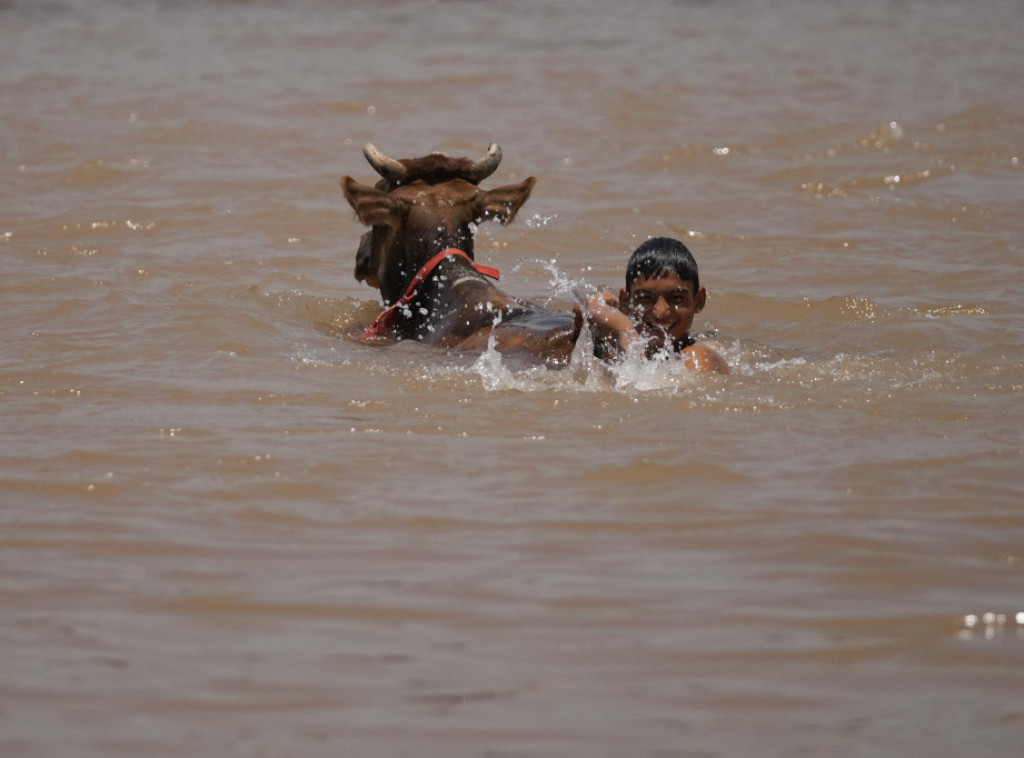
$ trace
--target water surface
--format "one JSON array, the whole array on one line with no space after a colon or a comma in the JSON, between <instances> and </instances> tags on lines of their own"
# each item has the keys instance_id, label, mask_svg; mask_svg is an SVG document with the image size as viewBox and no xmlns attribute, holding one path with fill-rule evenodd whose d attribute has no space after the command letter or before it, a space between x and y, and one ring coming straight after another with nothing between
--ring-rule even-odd
<instances>
[{"instance_id":1,"label":"water surface","mask_svg":"<svg viewBox=\"0 0 1024 758\"><path fill-rule=\"evenodd\" d=\"M1024 148L1022 12L1015 2L739 2L261 2L15 0L0 4L2 350L0 354L0 750L6 756L945 756L1017 754L1024 745L1024 491L1021 158ZM346 337L377 315L380 300L351 277L360 229L337 187L340 175L374 179L360 151L367 140L399 158L438 150L477 157L495 140L506 156L489 187L537 176L535 192L511 227L481 226L476 249L513 293L568 311L573 287L619 287L627 253L650 235L680 236L697 255L711 299L696 325L735 368L732 377L702 376L665 363L611 370L580 357L561 373L504 365L496 355L450 355L409 344L370 349Z\"/></svg>"}]
</instances>

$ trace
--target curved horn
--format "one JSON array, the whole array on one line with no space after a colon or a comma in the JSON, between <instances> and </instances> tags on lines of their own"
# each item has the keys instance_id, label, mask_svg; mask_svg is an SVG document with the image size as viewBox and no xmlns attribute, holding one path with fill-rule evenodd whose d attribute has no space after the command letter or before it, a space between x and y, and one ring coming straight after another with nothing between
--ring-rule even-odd
<instances>
[{"instance_id":1,"label":"curved horn","mask_svg":"<svg viewBox=\"0 0 1024 758\"><path fill-rule=\"evenodd\" d=\"M495 143L491 143L488 148L487 153L485 157L473 163L472 167L468 173L467 180L476 184L490 176L498 167L502 158L502 152L500 147Z\"/></svg>"},{"instance_id":2,"label":"curved horn","mask_svg":"<svg viewBox=\"0 0 1024 758\"><path fill-rule=\"evenodd\" d=\"M407 169L405 165L394 159L388 157L378 150L374 145L367 143L364 147L364 155L375 171L385 179L397 183L402 181L405 177L407 173Z\"/></svg>"}]
</instances>

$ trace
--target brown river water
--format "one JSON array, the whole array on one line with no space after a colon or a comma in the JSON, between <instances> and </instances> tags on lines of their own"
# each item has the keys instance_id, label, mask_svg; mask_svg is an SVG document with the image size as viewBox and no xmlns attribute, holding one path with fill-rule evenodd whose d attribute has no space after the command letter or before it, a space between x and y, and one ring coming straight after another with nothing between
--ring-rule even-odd
<instances>
[{"instance_id":1,"label":"brown river water","mask_svg":"<svg viewBox=\"0 0 1024 758\"><path fill-rule=\"evenodd\" d=\"M9 758L417 756L474 757L1006 756L1024 752L1024 89L1024 6L1014 0L447 1L8 0L0 3L0 319L0 755ZM360 149L369 140L398 158L440 151L477 157L498 141L506 158L486 187L538 177L533 195L511 226L478 229L477 258L502 270L505 290L568 312L576 292L620 285L627 253L649 235L679 236L695 251L710 298L696 326L733 366L731 377L698 375L677 364L597 366L582 349L561 372L513 365L492 354L448 354L409 343L371 348L351 339L381 308L377 293L351 277L360 228L337 186L341 175L374 181Z\"/></svg>"}]
</instances>

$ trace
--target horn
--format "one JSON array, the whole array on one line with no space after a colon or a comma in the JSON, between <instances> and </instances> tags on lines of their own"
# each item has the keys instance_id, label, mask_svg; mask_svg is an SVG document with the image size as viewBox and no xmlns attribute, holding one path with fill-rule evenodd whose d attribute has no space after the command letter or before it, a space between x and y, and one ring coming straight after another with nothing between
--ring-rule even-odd
<instances>
[{"instance_id":1,"label":"horn","mask_svg":"<svg viewBox=\"0 0 1024 758\"><path fill-rule=\"evenodd\" d=\"M397 160L388 157L378 150L374 145L367 143L364 147L364 155L375 171L385 179L397 184L403 180L407 173L407 167Z\"/></svg>"},{"instance_id":2,"label":"horn","mask_svg":"<svg viewBox=\"0 0 1024 758\"><path fill-rule=\"evenodd\" d=\"M498 167L502 159L502 152L500 147L495 143L491 143L484 158L474 162L466 177L468 181L477 184L491 175Z\"/></svg>"}]
</instances>

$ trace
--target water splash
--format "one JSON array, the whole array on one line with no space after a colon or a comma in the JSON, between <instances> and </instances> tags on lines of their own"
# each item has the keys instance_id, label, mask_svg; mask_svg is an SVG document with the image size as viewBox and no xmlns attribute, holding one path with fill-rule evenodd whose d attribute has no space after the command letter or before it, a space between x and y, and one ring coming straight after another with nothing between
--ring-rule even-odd
<instances>
[{"instance_id":1,"label":"water splash","mask_svg":"<svg viewBox=\"0 0 1024 758\"><path fill-rule=\"evenodd\" d=\"M630 355L620 362L610 365L609 369L616 389L646 392L662 390L672 390L676 391L696 386L702 375L687 367L685 362L673 356L657 357L650 361L642 355Z\"/></svg>"},{"instance_id":2,"label":"water splash","mask_svg":"<svg viewBox=\"0 0 1024 758\"><path fill-rule=\"evenodd\" d=\"M511 371L503 364L501 355L496 348L496 339L493 331L488 339L487 348L480 354L472 369L477 372L485 389L491 392L506 389L515 389L516 380Z\"/></svg>"},{"instance_id":3,"label":"water splash","mask_svg":"<svg viewBox=\"0 0 1024 758\"><path fill-rule=\"evenodd\" d=\"M575 279L558 266L555 259L528 258L522 259L510 269L510 274L519 274L530 268L538 268L548 273L547 288L552 298L559 297L567 297L572 299L581 307L585 308L589 298L599 289L582 278Z\"/></svg>"},{"instance_id":4,"label":"water splash","mask_svg":"<svg viewBox=\"0 0 1024 758\"><path fill-rule=\"evenodd\" d=\"M823 386L846 386L840 404L886 403L906 393L945 391L983 368L946 353L933 351L909 357L901 351L873 349L866 353L856 350L813 354L734 338L721 338L709 322L697 337L721 353L733 370L729 379L695 372L674 355L656 361L633 355L611 364L594 357L594 335L585 323L567 367L551 369L497 350L493 336L481 353L458 355L435 351L396 354L350 353L345 342L308 346L297 332L293 361L302 368L365 363L369 370L403 374L413 365L429 380L480 386L487 392L548 392L644 394L670 394L702 407L712 406L734 412L778 411L819 401L835 405L837 399L819 391ZM379 303L348 298L324 298L295 293L245 290L237 296L274 310L275 321L283 313L326 334L346 340L379 311ZM570 274L553 259L525 258L508 271L529 283L529 291L542 293L547 300L561 301L551 310L566 312L568 302L582 309L598 289L581 275ZM918 319L972 315L982 309L972 305L887 310L867 299L831 298L820 305L826 320L871 324L902 315ZM1018 387L1024 369L1004 366L999 387Z\"/></svg>"},{"instance_id":5,"label":"water splash","mask_svg":"<svg viewBox=\"0 0 1024 758\"><path fill-rule=\"evenodd\" d=\"M678 391L700 385L700 376L675 356L664 355L662 359L648 360L641 354L625 356L621 361L607 363L594 357L594 337L589 324L585 323L568 365L565 369L551 370L543 367L517 368L511 367L496 348L493 334L489 339L487 348L474 363L473 368L487 391L516 390L526 392L555 389L582 392L627 392ZM561 297L571 299L585 312L589 300L599 289L582 278L575 278L558 266L555 260L531 258L520 260L509 272L515 274L538 268L547 273L546 289L552 299Z\"/></svg>"},{"instance_id":6,"label":"water splash","mask_svg":"<svg viewBox=\"0 0 1024 758\"><path fill-rule=\"evenodd\" d=\"M477 375L484 389L489 392L511 391L532 392L555 389L574 388L574 383L567 372L549 369L544 366L514 367L507 362L505 356L497 350L495 335L493 331L489 337L487 347L478 357L471 367L471 371Z\"/></svg>"},{"instance_id":7,"label":"water splash","mask_svg":"<svg viewBox=\"0 0 1024 758\"><path fill-rule=\"evenodd\" d=\"M536 212L532 217L525 219L526 226L530 228L538 228L543 227L558 217L556 213L548 216L544 216Z\"/></svg>"}]
</instances>

